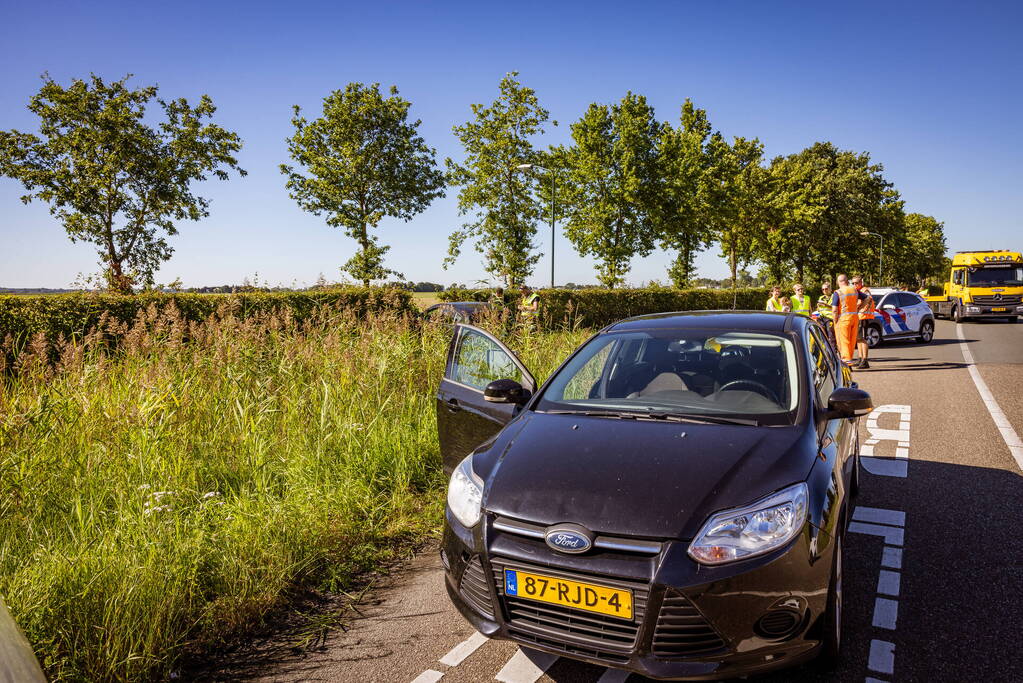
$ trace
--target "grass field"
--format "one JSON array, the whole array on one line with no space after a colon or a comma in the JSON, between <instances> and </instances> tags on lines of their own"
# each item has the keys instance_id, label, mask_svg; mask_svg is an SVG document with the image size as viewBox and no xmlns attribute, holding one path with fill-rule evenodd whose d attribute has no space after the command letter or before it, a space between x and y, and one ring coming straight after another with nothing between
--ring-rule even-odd
<instances>
[{"instance_id":1,"label":"grass field","mask_svg":"<svg viewBox=\"0 0 1023 683\"><path fill-rule=\"evenodd\" d=\"M38 339L19 361L19 372L0 378L0 591L34 646L51 680L143 680L169 677L182 650L215 646L222 638L245 631L298 584L336 590L350 586L358 573L419 542L438 527L445 483L440 472L433 402L450 330L443 326L416 327L403 320L379 318L361 322L328 310L299 327L285 318L235 319L226 311L202 325L183 326L171 320L124 333L117 353L107 351L99 334L53 349ZM540 377L545 376L588 333L568 330L507 340Z\"/></svg>"},{"instance_id":2,"label":"grass field","mask_svg":"<svg viewBox=\"0 0 1023 683\"><path fill-rule=\"evenodd\" d=\"M413 292L412 295L415 302L420 308L424 310L428 307L441 302L437 292Z\"/></svg>"}]
</instances>

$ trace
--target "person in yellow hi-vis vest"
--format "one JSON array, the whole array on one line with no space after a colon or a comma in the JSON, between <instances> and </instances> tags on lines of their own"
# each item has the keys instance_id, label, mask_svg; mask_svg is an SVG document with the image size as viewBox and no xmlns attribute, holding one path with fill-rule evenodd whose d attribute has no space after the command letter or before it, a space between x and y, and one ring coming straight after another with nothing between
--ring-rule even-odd
<instances>
[{"instance_id":1,"label":"person in yellow hi-vis vest","mask_svg":"<svg viewBox=\"0 0 1023 683\"><path fill-rule=\"evenodd\" d=\"M832 311L835 322L835 332L840 354L845 364L851 366L857 339L859 316L858 314L860 303L867 295L850 286L848 278L845 274L840 274L837 279L839 288L832 296Z\"/></svg>"},{"instance_id":2,"label":"person in yellow hi-vis vest","mask_svg":"<svg viewBox=\"0 0 1023 683\"><path fill-rule=\"evenodd\" d=\"M826 282L821 285L822 294L817 301L817 310L818 316L832 319L832 291L830 282Z\"/></svg>"},{"instance_id":3,"label":"person in yellow hi-vis vest","mask_svg":"<svg viewBox=\"0 0 1023 683\"><path fill-rule=\"evenodd\" d=\"M804 287L800 282L793 285L794 294L790 297L792 312L809 317L811 312L811 302L809 296L804 294Z\"/></svg>"},{"instance_id":4,"label":"person in yellow hi-vis vest","mask_svg":"<svg viewBox=\"0 0 1023 683\"><path fill-rule=\"evenodd\" d=\"M781 288L778 286L773 286L771 289L771 295L766 303L765 310L769 312L782 312L782 304L780 296L781 292Z\"/></svg>"},{"instance_id":5,"label":"person in yellow hi-vis vest","mask_svg":"<svg viewBox=\"0 0 1023 683\"><path fill-rule=\"evenodd\" d=\"M535 326L537 317L539 310L539 296L527 285L522 285L521 290L521 295L518 307L519 317L524 327L531 329Z\"/></svg>"}]
</instances>

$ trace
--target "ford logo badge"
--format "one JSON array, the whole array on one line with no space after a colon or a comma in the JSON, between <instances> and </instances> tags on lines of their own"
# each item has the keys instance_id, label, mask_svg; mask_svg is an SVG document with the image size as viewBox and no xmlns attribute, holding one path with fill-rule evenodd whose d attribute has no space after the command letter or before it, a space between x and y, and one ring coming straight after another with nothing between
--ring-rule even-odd
<instances>
[{"instance_id":1,"label":"ford logo badge","mask_svg":"<svg viewBox=\"0 0 1023 683\"><path fill-rule=\"evenodd\" d=\"M563 553L574 554L584 553L593 546L593 537L592 533L577 525L558 525L547 529L545 533L545 541L547 545L555 550Z\"/></svg>"}]
</instances>

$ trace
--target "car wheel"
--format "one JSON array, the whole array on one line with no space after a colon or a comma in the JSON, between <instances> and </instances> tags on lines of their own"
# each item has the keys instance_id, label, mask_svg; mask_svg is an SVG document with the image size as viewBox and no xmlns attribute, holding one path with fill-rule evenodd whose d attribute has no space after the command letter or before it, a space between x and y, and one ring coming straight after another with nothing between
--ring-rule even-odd
<instances>
[{"instance_id":1,"label":"car wheel","mask_svg":"<svg viewBox=\"0 0 1023 683\"><path fill-rule=\"evenodd\" d=\"M930 320L925 320L921 325L918 340L921 343L926 344L931 342L933 338L934 328L934 322Z\"/></svg>"},{"instance_id":2,"label":"car wheel","mask_svg":"<svg viewBox=\"0 0 1023 683\"><path fill-rule=\"evenodd\" d=\"M822 641L821 662L829 667L836 665L840 657L842 637L842 567L843 551L842 534L837 534L835 541L835 551L831 583L828 593L827 608L823 619L824 623Z\"/></svg>"},{"instance_id":3,"label":"car wheel","mask_svg":"<svg viewBox=\"0 0 1023 683\"><path fill-rule=\"evenodd\" d=\"M879 326L872 324L866 327L865 334L865 338L870 349L876 348L881 343L882 337L882 331Z\"/></svg>"},{"instance_id":4,"label":"car wheel","mask_svg":"<svg viewBox=\"0 0 1023 683\"><path fill-rule=\"evenodd\" d=\"M957 305L953 308L952 317L954 322L958 324L963 321L962 310L961 306Z\"/></svg>"}]
</instances>

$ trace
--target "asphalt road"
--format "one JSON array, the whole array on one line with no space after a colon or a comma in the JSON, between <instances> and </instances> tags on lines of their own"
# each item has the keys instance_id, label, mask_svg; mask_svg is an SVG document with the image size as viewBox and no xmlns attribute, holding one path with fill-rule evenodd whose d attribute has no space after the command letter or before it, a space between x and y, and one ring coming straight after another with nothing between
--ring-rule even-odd
<instances>
[{"instance_id":1,"label":"asphalt road","mask_svg":"<svg viewBox=\"0 0 1023 683\"><path fill-rule=\"evenodd\" d=\"M1023 681L1023 512L1023 472L1006 440L1023 432L1023 324L986 321L957 325L940 320L931 345L908 342L885 345L871 353L872 369L856 373L856 380L873 395L877 413L861 425L861 438L874 460L865 459L861 494L846 543L845 592L845 640L842 666L827 674L810 665L755 679L759 681ZM373 681L458 683L466 681L639 683L643 677L521 650L515 645L478 637L448 602L436 550L431 548L365 599L351 618L317 651L278 657L243 678L266 681ZM985 402L972 374L977 373L990 393ZM1005 414L1000 431L990 410L996 406ZM237 669L223 677L240 678Z\"/></svg>"}]
</instances>

